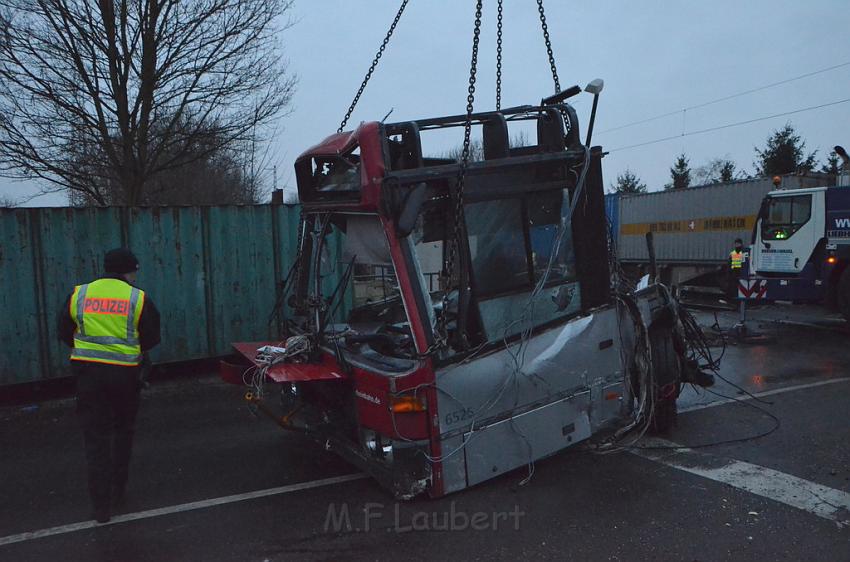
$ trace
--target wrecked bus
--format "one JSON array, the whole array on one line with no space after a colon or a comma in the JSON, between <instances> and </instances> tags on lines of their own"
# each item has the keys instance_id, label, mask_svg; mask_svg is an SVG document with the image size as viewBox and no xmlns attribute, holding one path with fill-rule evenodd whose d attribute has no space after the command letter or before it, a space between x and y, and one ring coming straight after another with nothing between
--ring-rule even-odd
<instances>
[{"instance_id":1,"label":"wrecked bus","mask_svg":"<svg viewBox=\"0 0 850 562\"><path fill-rule=\"evenodd\" d=\"M287 315L279 342L235 343L240 359L222 363L222 376L249 386L247 401L286 428L304 432L368 473L400 499L424 493L437 498L524 466L600 434L614 440L629 430L671 425L687 359L674 300L662 285L651 284L638 293L622 290L610 249L603 202L602 149L581 144L577 116L572 106L564 101L497 111L393 123L365 122L354 131L333 134L300 156L295 165L302 214L296 258L286 284ZM423 157L422 138L433 131L466 126L480 130L482 156L467 164L451 157ZM510 127L523 122L537 132L532 146L512 147Z\"/></svg>"}]
</instances>

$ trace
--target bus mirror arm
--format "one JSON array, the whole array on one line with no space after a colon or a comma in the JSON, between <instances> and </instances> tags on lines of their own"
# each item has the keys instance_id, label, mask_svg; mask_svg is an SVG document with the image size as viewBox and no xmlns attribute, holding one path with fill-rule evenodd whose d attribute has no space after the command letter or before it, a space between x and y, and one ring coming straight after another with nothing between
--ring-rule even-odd
<instances>
[{"instance_id":1,"label":"bus mirror arm","mask_svg":"<svg viewBox=\"0 0 850 562\"><path fill-rule=\"evenodd\" d=\"M396 233L399 238L405 238L412 232L415 227L417 219L428 196L427 184L423 183L419 183L409 192L402 205L396 223Z\"/></svg>"}]
</instances>

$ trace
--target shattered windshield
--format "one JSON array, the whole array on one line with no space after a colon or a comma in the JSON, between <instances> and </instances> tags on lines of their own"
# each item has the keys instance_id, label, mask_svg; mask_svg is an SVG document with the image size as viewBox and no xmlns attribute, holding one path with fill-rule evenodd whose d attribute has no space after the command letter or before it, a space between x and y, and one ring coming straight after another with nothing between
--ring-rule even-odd
<instances>
[{"instance_id":1,"label":"shattered windshield","mask_svg":"<svg viewBox=\"0 0 850 562\"><path fill-rule=\"evenodd\" d=\"M380 362L383 368L406 368L409 363L399 363L391 358L412 358L415 354L410 328L385 234L377 215L323 214L314 222L313 237L321 242L319 248L314 250L310 280L310 301L318 308L319 328L327 341L339 344L349 353Z\"/></svg>"},{"instance_id":2,"label":"shattered windshield","mask_svg":"<svg viewBox=\"0 0 850 562\"><path fill-rule=\"evenodd\" d=\"M568 215L569 198L564 196L565 192L561 190L528 194L519 197L466 204L466 217L472 268L482 325L488 340L497 340L575 313L580 307L570 221L561 218Z\"/></svg>"},{"instance_id":3,"label":"shattered windshield","mask_svg":"<svg viewBox=\"0 0 850 562\"><path fill-rule=\"evenodd\" d=\"M467 204L467 223L470 252L477 293L481 297L491 296L530 286L532 279L529 258L529 249L526 244L521 207L518 200L507 199Z\"/></svg>"},{"instance_id":4,"label":"shattered windshield","mask_svg":"<svg viewBox=\"0 0 850 562\"><path fill-rule=\"evenodd\" d=\"M580 307L571 224L561 217L568 216L569 198L560 190L519 195L515 197L466 203L465 209L470 261L469 281L479 314L481 327L487 340L494 341L575 313ZM446 221L450 215L443 204L433 205L424 212L411 236L422 285L429 296L436 317L443 313L443 279L440 274L445 256L446 240L451 238L452 230ZM452 291L447 300L448 329L454 329L457 311L457 291ZM458 286L460 262L456 261L453 267L453 287Z\"/></svg>"}]
</instances>

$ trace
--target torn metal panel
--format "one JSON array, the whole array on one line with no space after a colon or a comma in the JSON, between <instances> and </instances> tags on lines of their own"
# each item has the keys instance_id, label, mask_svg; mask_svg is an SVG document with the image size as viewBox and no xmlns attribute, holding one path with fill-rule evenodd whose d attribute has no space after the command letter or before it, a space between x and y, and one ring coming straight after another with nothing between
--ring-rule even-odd
<instances>
[{"instance_id":1,"label":"torn metal panel","mask_svg":"<svg viewBox=\"0 0 850 562\"><path fill-rule=\"evenodd\" d=\"M464 436L468 441L465 451L469 486L474 485L503 473L523 466L590 437L591 427L588 411L590 401L587 391L506 419L473 433Z\"/></svg>"}]
</instances>

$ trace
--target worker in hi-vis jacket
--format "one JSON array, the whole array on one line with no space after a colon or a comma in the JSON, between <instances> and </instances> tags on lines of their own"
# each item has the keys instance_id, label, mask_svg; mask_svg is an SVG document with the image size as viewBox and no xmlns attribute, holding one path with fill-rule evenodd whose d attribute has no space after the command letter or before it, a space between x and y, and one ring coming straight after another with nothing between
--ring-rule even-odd
<instances>
[{"instance_id":1,"label":"worker in hi-vis jacket","mask_svg":"<svg viewBox=\"0 0 850 562\"><path fill-rule=\"evenodd\" d=\"M104 259L105 275L89 283L77 286L65 301L59 316L59 338L71 348L71 370L76 379L77 395L77 412L83 429L88 470L88 486L93 508L93 518L102 524L109 521L113 507L121 507L124 501L136 416L139 405L142 363L145 353L160 342L160 316L154 304L145 292L133 286L140 264L131 251L120 248L108 251Z\"/></svg>"},{"instance_id":2,"label":"worker in hi-vis jacket","mask_svg":"<svg viewBox=\"0 0 850 562\"><path fill-rule=\"evenodd\" d=\"M728 270L727 293L730 298L737 298L737 286L738 280L741 276L743 266L746 256L743 245L742 239L736 238L734 242L734 249L729 253Z\"/></svg>"}]
</instances>

